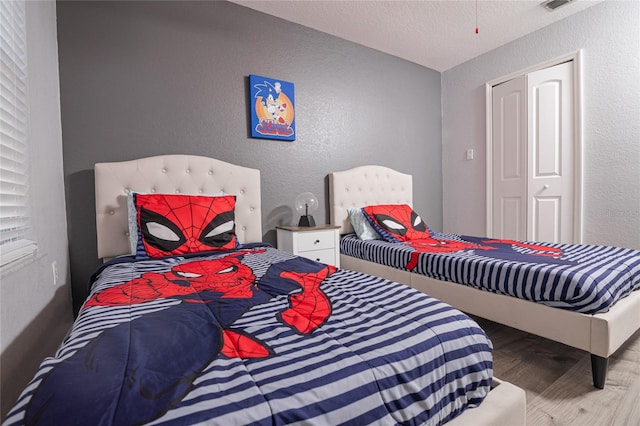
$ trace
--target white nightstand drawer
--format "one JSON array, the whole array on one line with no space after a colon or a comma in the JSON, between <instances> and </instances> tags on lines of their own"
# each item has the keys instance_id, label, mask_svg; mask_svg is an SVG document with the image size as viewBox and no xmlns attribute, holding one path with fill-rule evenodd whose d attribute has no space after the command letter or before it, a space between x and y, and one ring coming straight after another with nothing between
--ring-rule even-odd
<instances>
[{"instance_id":1,"label":"white nightstand drawer","mask_svg":"<svg viewBox=\"0 0 640 426\"><path fill-rule=\"evenodd\" d=\"M300 256L316 261L332 265L336 265L336 260L335 258L336 254L334 249L326 249L324 250L305 251L299 253Z\"/></svg>"},{"instance_id":2,"label":"white nightstand drawer","mask_svg":"<svg viewBox=\"0 0 640 426\"><path fill-rule=\"evenodd\" d=\"M333 230L326 231L314 231L297 233L294 238L297 238L298 249L301 252L313 250L334 249L335 245L335 234Z\"/></svg>"},{"instance_id":3,"label":"white nightstand drawer","mask_svg":"<svg viewBox=\"0 0 640 426\"><path fill-rule=\"evenodd\" d=\"M281 226L277 226L277 245L278 249L311 259L317 261L339 267L340 258L339 249L339 227L330 225L321 225L313 227Z\"/></svg>"}]
</instances>

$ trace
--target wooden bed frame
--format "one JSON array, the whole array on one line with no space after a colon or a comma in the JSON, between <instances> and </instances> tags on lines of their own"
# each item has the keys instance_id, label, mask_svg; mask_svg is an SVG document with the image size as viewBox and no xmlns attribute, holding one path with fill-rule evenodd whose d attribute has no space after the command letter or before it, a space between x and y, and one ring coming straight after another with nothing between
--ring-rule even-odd
<instances>
[{"instance_id":1,"label":"wooden bed frame","mask_svg":"<svg viewBox=\"0 0 640 426\"><path fill-rule=\"evenodd\" d=\"M617 302L607 313L591 315L558 309L512 297L479 290L459 284L433 279L414 273L347 256L341 255L341 264L343 268L384 277L410 286L448 303L465 312L587 351L591 354L593 385L600 389L604 388L609 357L631 336L640 328L640 290ZM369 165L329 174L329 197L331 224L341 226L341 235L353 232L347 213L348 208L376 204L395 204L404 203L412 205L412 176L381 166Z\"/></svg>"},{"instance_id":2,"label":"wooden bed frame","mask_svg":"<svg viewBox=\"0 0 640 426\"><path fill-rule=\"evenodd\" d=\"M129 191L143 192L199 194L213 194L221 192L236 195L236 230L240 243L262 241L261 214L260 171L205 157L185 155L165 155L122 162L100 163L95 165L96 210L98 256L103 259L130 254L128 230L127 195ZM525 393L522 389L494 377L491 391L479 407L467 410L453 420L449 425L494 425L498 424L524 425L526 421L526 408Z\"/></svg>"}]
</instances>

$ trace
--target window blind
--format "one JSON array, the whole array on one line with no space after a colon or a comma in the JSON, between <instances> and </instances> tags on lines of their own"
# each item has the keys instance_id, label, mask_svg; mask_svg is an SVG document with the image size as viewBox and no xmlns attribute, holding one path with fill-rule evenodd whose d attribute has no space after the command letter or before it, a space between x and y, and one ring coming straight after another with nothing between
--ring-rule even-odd
<instances>
[{"instance_id":1,"label":"window blind","mask_svg":"<svg viewBox=\"0 0 640 426\"><path fill-rule=\"evenodd\" d=\"M36 244L29 239L31 228L29 193L30 178L27 119L28 115L27 90L26 20L26 19L24 1L0 1L0 154L0 267L35 252Z\"/></svg>"}]
</instances>

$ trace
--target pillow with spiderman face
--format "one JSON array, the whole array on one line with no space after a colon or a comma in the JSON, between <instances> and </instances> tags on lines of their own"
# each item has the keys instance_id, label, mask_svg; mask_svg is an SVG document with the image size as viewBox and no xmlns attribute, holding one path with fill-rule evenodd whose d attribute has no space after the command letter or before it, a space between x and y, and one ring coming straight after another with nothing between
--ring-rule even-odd
<instances>
[{"instance_id":1,"label":"pillow with spiderman face","mask_svg":"<svg viewBox=\"0 0 640 426\"><path fill-rule=\"evenodd\" d=\"M238 244L237 237L235 233L235 196L230 195L220 196L202 196L175 194L139 194L134 194L138 239L136 254L137 258L151 257L153 258L214 250L224 250L236 248Z\"/></svg>"},{"instance_id":2,"label":"pillow with spiderman face","mask_svg":"<svg viewBox=\"0 0 640 426\"><path fill-rule=\"evenodd\" d=\"M415 240L428 238L432 238L432 233L426 224L416 212L407 204L390 204L388 205L375 205L363 207L362 210L366 218L374 228L382 237L385 241L392 242L398 242Z\"/></svg>"}]
</instances>

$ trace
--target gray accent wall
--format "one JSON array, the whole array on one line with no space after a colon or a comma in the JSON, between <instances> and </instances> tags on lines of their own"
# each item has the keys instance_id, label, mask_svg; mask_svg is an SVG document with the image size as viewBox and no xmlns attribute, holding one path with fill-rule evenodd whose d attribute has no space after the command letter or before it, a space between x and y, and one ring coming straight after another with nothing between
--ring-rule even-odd
<instances>
[{"instance_id":1,"label":"gray accent wall","mask_svg":"<svg viewBox=\"0 0 640 426\"><path fill-rule=\"evenodd\" d=\"M640 1L606 1L442 73L443 145L443 180L444 230L471 235L485 235L486 207L485 83L582 49L583 69L583 243L619 246L640 249ZM465 160L465 149L475 149L475 160Z\"/></svg>"},{"instance_id":2,"label":"gray accent wall","mask_svg":"<svg viewBox=\"0 0 640 426\"><path fill-rule=\"evenodd\" d=\"M327 223L328 173L366 164L379 164L414 175L415 207L434 230L442 230L441 73L229 2L58 2L58 33L65 185L66 189L72 285L76 310L86 295L86 283L98 262L96 255L93 165L97 162L128 160L147 156L178 153L203 155L261 170L264 241L275 244L275 225L297 223L298 217L292 206L297 193L312 191L319 199L321 208L314 215L317 223ZM295 143L249 138L248 74L255 74L294 82L297 137Z\"/></svg>"}]
</instances>

